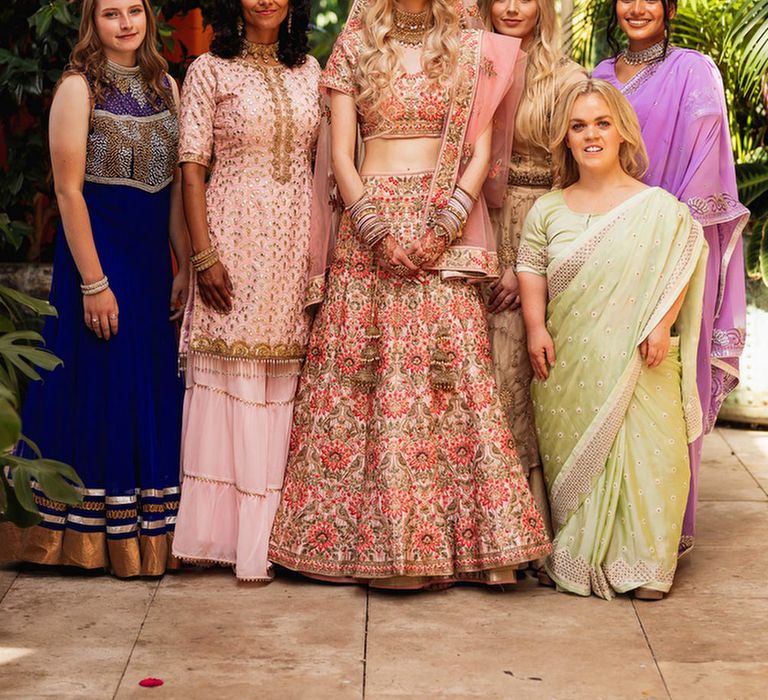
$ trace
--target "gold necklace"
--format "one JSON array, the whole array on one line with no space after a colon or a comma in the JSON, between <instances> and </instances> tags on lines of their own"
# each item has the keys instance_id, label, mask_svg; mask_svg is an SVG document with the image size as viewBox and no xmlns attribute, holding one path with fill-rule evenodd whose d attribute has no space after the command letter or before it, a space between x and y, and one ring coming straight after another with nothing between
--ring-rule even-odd
<instances>
[{"instance_id":1,"label":"gold necklace","mask_svg":"<svg viewBox=\"0 0 768 700\"><path fill-rule=\"evenodd\" d=\"M411 46L417 46L421 44L428 29L429 12L426 10L416 13L408 12L395 6L393 18L393 28L391 31L391 37L399 43Z\"/></svg>"},{"instance_id":2,"label":"gold necklace","mask_svg":"<svg viewBox=\"0 0 768 700\"><path fill-rule=\"evenodd\" d=\"M244 42L244 46L241 56L245 59L250 59L257 64L266 65L270 65L279 62L277 51L278 47L278 43L264 44L260 44L251 42L246 39Z\"/></svg>"}]
</instances>

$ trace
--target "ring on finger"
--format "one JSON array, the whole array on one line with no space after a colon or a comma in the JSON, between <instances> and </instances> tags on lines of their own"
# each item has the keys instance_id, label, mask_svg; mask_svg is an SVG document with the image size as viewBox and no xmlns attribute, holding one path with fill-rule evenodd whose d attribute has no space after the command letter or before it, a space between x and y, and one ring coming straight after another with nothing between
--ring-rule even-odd
<instances>
[{"instance_id":1,"label":"ring on finger","mask_svg":"<svg viewBox=\"0 0 768 700\"><path fill-rule=\"evenodd\" d=\"M91 319L91 325L95 326L99 324L99 318L95 317L94 317L92 318Z\"/></svg>"},{"instance_id":2,"label":"ring on finger","mask_svg":"<svg viewBox=\"0 0 768 700\"><path fill-rule=\"evenodd\" d=\"M110 319L108 320L117 320L118 316L115 314L110 314L108 318Z\"/></svg>"}]
</instances>

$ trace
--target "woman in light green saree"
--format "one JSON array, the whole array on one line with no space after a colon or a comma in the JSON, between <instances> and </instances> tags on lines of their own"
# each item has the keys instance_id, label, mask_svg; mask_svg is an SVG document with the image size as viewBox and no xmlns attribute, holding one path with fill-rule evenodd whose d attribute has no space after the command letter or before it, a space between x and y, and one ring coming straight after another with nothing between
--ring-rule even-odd
<instances>
[{"instance_id":1,"label":"woman in light green saree","mask_svg":"<svg viewBox=\"0 0 768 700\"><path fill-rule=\"evenodd\" d=\"M582 595L593 593L604 598L633 590L639 599L660 599L672 586L689 479L687 444L702 432L694 372L707 248L700 225L691 218L688 208L662 189L645 187L639 180L648 164L637 120L627 100L607 82L587 79L569 89L553 114L553 156L563 188L540 197L526 220L517 266L531 361L536 375L532 388L537 433L555 528L554 552L547 561L547 572L559 589Z\"/></svg>"}]
</instances>

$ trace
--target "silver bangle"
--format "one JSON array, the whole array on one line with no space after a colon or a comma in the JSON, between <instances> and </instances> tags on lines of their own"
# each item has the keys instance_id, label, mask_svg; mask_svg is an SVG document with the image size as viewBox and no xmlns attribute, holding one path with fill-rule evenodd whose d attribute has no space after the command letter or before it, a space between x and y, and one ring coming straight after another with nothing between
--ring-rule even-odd
<instances>
[{"instance_id":1,"label":"silver bangle","mask_svg":"<svg viewBox=\"0 0 768 700\"><path fill-rule=\"evenodd\" d=\"M86 296L98 294L109 287L108 277L104 276L101 280L93 283L80 285L81 293Z\"/></svg>"}]
</instances>

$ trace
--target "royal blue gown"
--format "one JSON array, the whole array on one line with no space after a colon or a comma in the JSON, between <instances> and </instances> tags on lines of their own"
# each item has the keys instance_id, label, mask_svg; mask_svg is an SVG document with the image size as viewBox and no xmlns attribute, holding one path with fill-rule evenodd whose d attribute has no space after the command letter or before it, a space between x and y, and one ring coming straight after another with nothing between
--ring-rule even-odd
<instances>
[{"instance_id":1,"label":"royal blue gown","mask_svg":"<svg viewBox=\"0 0 768 700\"><path fill-rule=\"evenodd\" d=\"M176 165L178 136L176 111L152 98L139 71L108 64L114 87L93 111L83 192L89 213L96 250L119 307L119 333L108 341L99 339L84 323L80 278L62 230L58 235L50 300L60 315L45 322L44 335L47 347L63 360L63 365L30 386L23 412L23 432L37 443L45 457L72 464L85 484L83 503L74 507L52 501L35 488L35 496L44 521L27 531L5 525L0 533L0 558L108 569L119 576L161 575L172 562L170 551L179 499L179 453L183 385L177 375L175 326L168 320L172 273L169 239L170 185ZM23 456L32 456L27 448L19 447Z\"/></svg>"}]
</instances>

